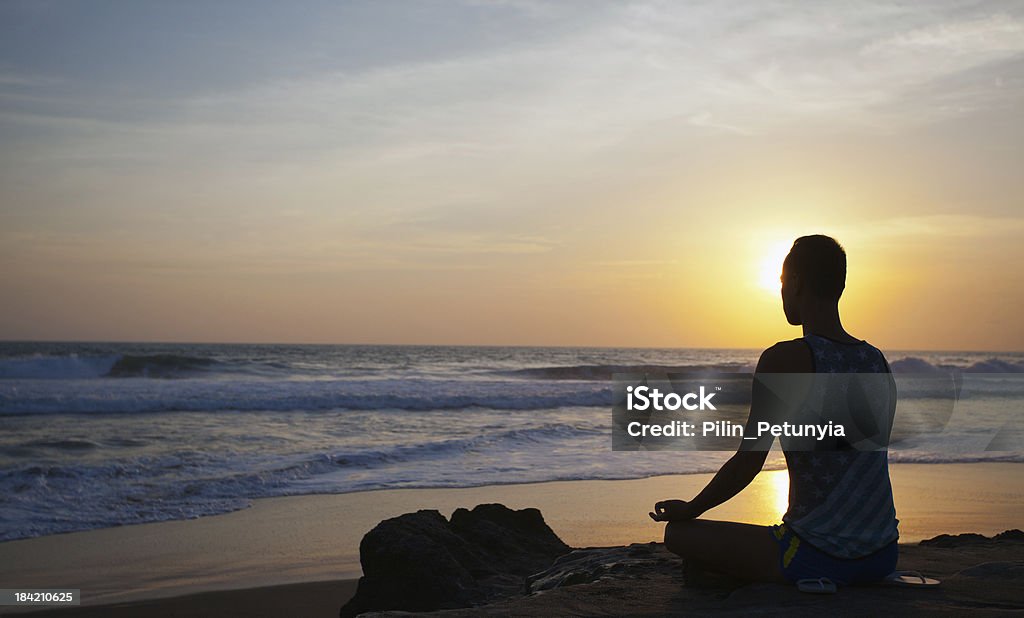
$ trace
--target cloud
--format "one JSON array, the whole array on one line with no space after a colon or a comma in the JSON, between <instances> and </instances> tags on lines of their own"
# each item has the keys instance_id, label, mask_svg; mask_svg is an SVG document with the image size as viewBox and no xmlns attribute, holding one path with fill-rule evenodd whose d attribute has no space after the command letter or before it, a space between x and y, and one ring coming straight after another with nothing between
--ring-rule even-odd
<instances>
[{"instance_id":1,"label":"cloud","mask_svg":"<svg viewBox=\"0 0 1024 618\"><path fill-rule=\"evenodd\" d=\"M890 236L911 236L920 237L925 236L951 238L983 238L992 239L1006 237L1019 237L1024 231L1024 217L989 217L961 214L946 214L909 217L897 217L880 222L877 229L879 235Z\"/></svg>"},{"instance_id":2,"label":"cloud","mask_svg":"<svg viewBox=\"0 0 1024 618\"><path fill-rule=\"evenodd\" d=\"M941 247L955 241L976 241L990 248L1000 247L1012 253L1020 254L1018 239L1024 232L1024 217L985 216L966 214L936 214L934 215L899 216L873 220L841 227L836 233L836 237L842 240L870 245L879 241L913 242L913 247L927 246Z\"/></svg>"},{"instance_id":3,"label":"cloud","mask_svg":"<svg viewBox=\"0 0 1024 618\"><path fill-rule=\"evenodd\" d=\"M524 36L521 43L457 51L440 58L295 76L268 75L264 83L166 101L138 100L150 117L125 111L124 119L91 120L72 104L67 111L6 112L0 118L5 123L48 127L66 139L49 150L122 154L157 163L198 156L244 159L253 152L345 162L347 157L388 165L454 157L518 158L516 164L528 166L533 156L546 165L553 156L568 160L619 147L637 135L670 127L744 135L784 132L896 131L999 105L1018 94L1005 88L976 89L969 104L931 106L930 99L954 96L943 87L951 77L1024 54L1023 22L1012 14L977 15L950 8L929 11L870 4L825 3L815 6L770 3L741 7L718 3L587 4L587 17L574 29L570 17L581 5L555 6L513 1L509 6L560 25L540 40ZM110 105L132 107L132 101L112 101ZM366 23L366 28L386 29L387 24Z\"/></svg>"},{"instance_id":4,"label":"cloud","mask_svg":"<svg viewBox=\"0 0 1024 618\"><path fill-rule=\"evenodd\" d=\"M956 21L944 22L903 32L865 46L861 53L867 56L877 56L890 59L906 55L926 54L934 61L937 53L941 59L962 58L967 65L980 63L988 60L1024 52L1024 24L1018 19L1006 14L996 14L980 17L974 17Z\"/></svg>"},{"instance_id":5,"label":"cloud","mask_svg":"<svg viewBox=\"0 0 1024 618\"><path fill-rule=\"evenodd\" d=\"M6 89L19 88L30 88L50 86L61 83L65 80L49 75L35 75L4 71L0 70L0 88ZM1 91L0 94L6 94Z\"/></svg>"},{"instance_id":6,"label":"cloud","mask_svg":"<svg viewBox=\"0 0 1024 618\"><path fill-rule=\"evenodd\" d=\"M504 37L501 44L460 47L427 58L352 66L318 72L268 73L262 82L160 100L144 98L109 101L112 110L125 109L124 115L91 113L105 102L52 92L28 73L6 72L11 92L22 82L43 86L35 95L49 97L48 105L26 110L0 103L0 125L36 131L0 152L8 178L46 178L35 193L54 190L105 216L150 227L135 211L167 211L168 222L184 211L221 234L235 233L228 224L207 213L278 213L295 203L310 214L290 220L328 222L308 233L354 240L371 237L382 244L366 251L382 251L400 241L374 236L383 220L425 223L403 231L408 246L437 254L436 245L416 243L432 234L449 233L442 245L463 251L540 252L550 248L529 225L530 214L543 219L547 202L584 212L558 193L568 187L633 173L645 152L672 153L689 147L687 138L723 135L736 141L759 136L860 135L868 131L897 132L1019 101L1024 36L1012 6L990 15L984 7L893 5L886 3L665 3L545 4L510 2L503 5L550 24L540 36ZM266 216L251 223L270 237L281 237L279 217ZM364 28L386 32L388 24L369 21ZM5 200L5 210L22 209L15 200ZM471 9L488 12L489 3Z\"/></svg>"}]
</instances>

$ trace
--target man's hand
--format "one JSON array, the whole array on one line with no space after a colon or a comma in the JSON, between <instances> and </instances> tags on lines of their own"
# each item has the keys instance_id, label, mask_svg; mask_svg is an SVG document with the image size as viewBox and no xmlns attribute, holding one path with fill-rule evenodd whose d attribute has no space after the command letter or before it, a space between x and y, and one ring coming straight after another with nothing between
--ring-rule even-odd
<instances>
[{"instance_id":1,"label":"man's hand","mask_svg":"<svg viewBox=\"0 0 1024 618\"><path fill-rule=\"evenodd\" d=\"M688 520L698 517L701 513L692 507L692 503L680 500L668 500L657 502L654 507L654 511L648 514L655 521L662 522Z\"/></svg>"}]
</instances>

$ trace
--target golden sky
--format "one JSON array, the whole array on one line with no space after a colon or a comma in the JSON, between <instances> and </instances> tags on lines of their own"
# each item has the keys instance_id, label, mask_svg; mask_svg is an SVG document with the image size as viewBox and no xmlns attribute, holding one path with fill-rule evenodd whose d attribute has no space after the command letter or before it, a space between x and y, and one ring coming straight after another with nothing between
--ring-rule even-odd
<instances>
[{"instance_id":1,"label":"golden sky","mask_svg":"<svg viewBox=\"0 0 1024 618\"><path fill-rule=\"evenodd\" d=\"M400 3L180 6L127 3L119 9L51 3L4 3L0 13L0 339L757 347L801 334L785 322L772 277L792 239L811 232L833 235L849 252L849 278L841 309L849 331L887 349L1023 350L1024 179L1024 9L1020 3L934 3L897 7L884 3L554 3L473 1Z\"/></svg>"}]
</instances>

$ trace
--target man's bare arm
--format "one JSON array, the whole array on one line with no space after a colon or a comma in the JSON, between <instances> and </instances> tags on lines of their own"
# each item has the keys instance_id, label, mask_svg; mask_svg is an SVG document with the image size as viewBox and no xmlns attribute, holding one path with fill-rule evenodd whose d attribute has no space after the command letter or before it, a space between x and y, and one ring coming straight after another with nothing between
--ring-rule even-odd
<instances>
[{"instance_id":1,"label":"man's bare arm","mask_svg":"<svg viewBox=\"0 0 1024 618\"><path fill-rule=\"evenodd\" d=\"M732 456L720 469L704 489L692 501L669 500L656 503L654 512L649 515L656 521L668 521L690 519L698 517L708 510L728 501L748 485L762 468L767 456L767 451L739 451Z\"/></svg>"},{"instance_id":2,"label":"man's bare arm","mask_svg":"<svg viewBox=\"0 0 1024 618\"><path fill-rule=\"evenodd\" d=\"M771 445L770 441L752 449L744 448L747 443L741 444L741 449L727 461L703 490L692 501L674 500L661 501L655 504L655 510L648 514L656 521L666 521L692 519L732 498L746 487L763 467ZM795 340L777 344L766 350L760 357L755 373L799 373L810 372L813 367L808 349L803 342ZM767 395L760 389L755 381L748 426L758 419L772 416L773 403L767 400Z\"/></svg>"}]
</instances>

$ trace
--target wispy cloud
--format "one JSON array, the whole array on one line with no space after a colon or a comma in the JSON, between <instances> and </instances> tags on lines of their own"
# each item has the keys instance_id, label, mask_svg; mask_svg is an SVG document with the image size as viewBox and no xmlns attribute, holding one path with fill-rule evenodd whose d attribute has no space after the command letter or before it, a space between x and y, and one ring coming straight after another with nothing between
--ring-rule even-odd
<instances>
[{"instance_id":1,"label":"wispy cloud","mask_svg":"<svg viewBox=\"0 0 1024 618\"><path fill-rule=\"evenodd\" d=\"M48 86L61 83L61 80L52 76L18 74L0 71L0 87L5 89L35 87Z\"/></svg>"},{"instance_id":2,"label":"wispy cloud","mask_svg":"<svg viewBox=\"0 0 1024 618\"><path fill-rule=\"evenodd\" d=\"M867 56L877 56L890 59L907 54L917 55L926 53L933 60L959 59L966 66L1024 52L1024 23L1019 19L1004 13L976 17L970 17L957 21L948 21L909 30L866 45L861 52Z\"/></svg>"},{"instance_id":3,"label":"wispy cloud","mask_svg":"<svg viewBox=\"0 0 1024 618\"><path fill-rule=\"evenodd\" d=\"M492 149L550 149L550 139L560 139L567 150L613 146L645 126L668 121L748 135L810 125L837 130L895 129L939 119L922 100L916 114L909 105L898 117L885 107L949 76L1024 54L1021 18L1008 13L981 15L959 11L895 9L884 5L829 3L813 6L776 3L740 7L720 4L643 3L626 5L595 5L581 30L567 29L545 40L470 51L440 59L300 76L271 76L262 84L155 105L149 132L176 133L177 140L238 140L239 148L282 146L321 150L361 149L366 157L379 148L409 151L409 144L452 143ZM581 10L576 6L540 8L526 2L521 9L540 14ZM994 89L977 95L994 105L1010 93ZM40 122L39 116L6 117L8 122ZM142 141L140 150L152 150Z\"/></svg>"},{"instance_id":4,"label":"wispy cloud","mask_svg":"<svg viewBox=\"0 0 1024 618\"><path fill-rule=\"evenodd\" d=\"M904 237L976 238L990 241L1018 237L1024 232L1024 217L989 217L966 214L944 214L907 217L896 217L877 222L873 227L872 234L881 237L891 236Z\"/></svg>"}]
</instances>

